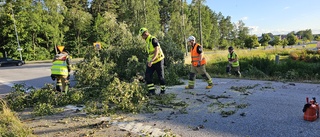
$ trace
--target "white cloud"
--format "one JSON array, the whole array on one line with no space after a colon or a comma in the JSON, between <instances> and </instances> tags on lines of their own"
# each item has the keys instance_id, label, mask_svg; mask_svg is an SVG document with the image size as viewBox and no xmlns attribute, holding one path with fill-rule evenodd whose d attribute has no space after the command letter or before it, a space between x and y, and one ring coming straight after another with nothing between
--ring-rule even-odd
<instances>
[{"instance_id":1,"label":"white cloud","mask_svg":"<svg viewBox=\"0 0 320 137\"><path fill-rule=\"evenodd\" d=\"M261 29L257 26L250 26L249 28L250 34L254 35L252 34L254 34L258 36L262 36L260 35L267 33L271 33L275 35L282 34L287 34L292 31L281 29L277 30Z\"/></svg>"},{"instance_id":2,"label":"white cloud","mask_svg":"<svg viewBox=\"0 0 320 137\"><path fill-rule=\"evenodd\" d=\"M315 34L320 34L320 29L312 29L312 33Z\"/></svg>"},{"instance_id":3,"label":"white cloud","mask_svg":"<svg viewBox=\"0 0 320 137\"><path fill-rule=\"evenodd\" d=\"M284 7L283 11L284 10L286 10L290 8L291 7Z\"/></svg>"},{"instance_id":4,"label":"white cloud","mask_svg":"<svg viewBox=\"0 0 320 137\"><path fill-rule=\"evenodd\" d=\"M259 30L259 26L248 26L249 30L249 33L252 34L257 34L258 30Z\"/></svg>"},{"instance_id":5,"label":"white cloud","mask_svg":"<svg viewBox=\"0 0 320 137\"><path fill-rule=\"evenodd\" d=\"M276 29L272 30L266 29L261 29L257 26L250 26L249 29L249 31L251 35L256 34L254 35L260 36L265 33L271 33L275 35L280 35L278 34L285 35L286 35L291 32L294 31L296 32L301 30L302 29L298 30L294 30L282 29ZM311 29L313 34L320 34L320 29Z\"/></svg>"},{"instance_id":6,"label":"white cloud","mask_svg":"<svg viewBox=\"0 0 320 137\"><path fill-rule=\"evenodd\" d=\"M248 17L242 17L241 20L243 21L248 20Z\"/></svg>"}]
</instances>

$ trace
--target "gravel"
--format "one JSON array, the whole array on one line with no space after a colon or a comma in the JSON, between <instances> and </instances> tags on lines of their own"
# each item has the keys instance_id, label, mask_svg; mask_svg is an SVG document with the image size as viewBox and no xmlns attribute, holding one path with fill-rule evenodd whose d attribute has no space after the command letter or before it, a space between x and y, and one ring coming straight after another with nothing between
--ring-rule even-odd
<instances>
[{"instance_id":1,"label":"gravel","mask_svg":"<svg viewBox=\"0 0 320 137\"><path fill-rule=\"evenodd\" d=\"M313 137L320 136L320 126L319 119L313 122L304 121L302 109L306 101L306 97L312 98L313 97L320 98L320 84L294 83L236 79L229 79L213 78L214 86L211 90L205 89L206 83L202 80L196 80L195 89L184 89L184 85L173 86L168 88L167 93L177 94L177 101L186 101L189 105L184 111L177 109L164 109L151 114L144 114L132 115L136 120L142 122L144 126L151 125L155 128L159 128L164 131L169 130L177 136L188 137L194 137L198 136L205 137L275 137L283 136L288 137ZM222 111L227 112L234 112L234 114L226 115L221 115ZM211 97L222 97L217 99ZM244 108L239 108L239 106L244 106Z\"/></svg>"}]
</instances>

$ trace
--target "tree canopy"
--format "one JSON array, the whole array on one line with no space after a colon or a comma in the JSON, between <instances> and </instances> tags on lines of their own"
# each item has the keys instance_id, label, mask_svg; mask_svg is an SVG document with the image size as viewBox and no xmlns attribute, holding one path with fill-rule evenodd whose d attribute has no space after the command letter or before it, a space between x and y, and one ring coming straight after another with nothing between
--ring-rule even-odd
<instances>
[{"instance_id":1,"label":"tree canopy","mask_svg":"<svg viewBox=\"0 0 320 137\"><path fill-rule=\"evenodd\" d=\"M251 48L256 46L256 43L247 42L248 40L255 37L250 36L248 28L242 20L235 23L231 22L231 16L226 16L221 13L216 13L205 4L205 0L194 0L189 4L184 0L91 0L90 2L86 0L26 0L22 1L2 0L3 1L0 5L0 56L19 57L18 42L21 44L23 60L37 60L48 59L57 52L55 47L59 45L64 45L66 49L75 57L83 57L87 48L93 48L93 43L98 42L102 43L102 47L118 46L132 44L132 39L138 35L138 30L142 27L146 27L152 35L172 40L171 44L179 47L178 49L182 51L186 51L186 38L191 35L196 37L198 43L202 43L205 48L212 49L225 49L229 46L234 46L240 48ZM311 29L291 34L300 37L305 40L313 40ZM288 39L289 45L295 43L295 39L289 34ZM121 26L122 30L117 29L109 26Z\"/></svg>"}]
</instances>

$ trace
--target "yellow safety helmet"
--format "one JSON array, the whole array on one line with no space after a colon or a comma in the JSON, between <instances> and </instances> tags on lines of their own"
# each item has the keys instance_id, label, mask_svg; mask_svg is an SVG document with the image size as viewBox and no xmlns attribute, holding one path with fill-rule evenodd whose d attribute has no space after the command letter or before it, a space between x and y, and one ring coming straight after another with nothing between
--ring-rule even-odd
<instances>
[{"instance_id":1,"label":"yellow safety helmet","mask_svg":"<svg viewBox=\"0 0 320 137\"><path fill-rule=\"evenodd\" d=\"M148 31L148 29L143 27L144 28L140 28L139 33L140 37L143 33L144 35L144 32Z\"/></svg>"}]
</instances>

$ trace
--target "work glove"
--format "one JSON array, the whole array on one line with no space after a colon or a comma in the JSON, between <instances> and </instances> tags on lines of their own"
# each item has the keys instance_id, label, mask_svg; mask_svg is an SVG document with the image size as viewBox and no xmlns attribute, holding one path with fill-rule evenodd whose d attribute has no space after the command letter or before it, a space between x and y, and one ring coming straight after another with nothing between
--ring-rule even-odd
<instances>
[{"instance_id":1,"label":"work glove","mask_svg":"<svg viewBox=\"0 0 320 137\"><path fill-rule=\"evenodd\" d=\"M70 80L70 73L67 77L67 80Z\"/></svg>"},{"instance_id":2,"label":"work glove","mask_svg":"<svg viewBox=\"0 0 320 137\"><path fill-rule=\"evenodd\" d=\"M56 78L54 75L51 75L51 78L54 82Z\"/></svg>"}]
</instances>

